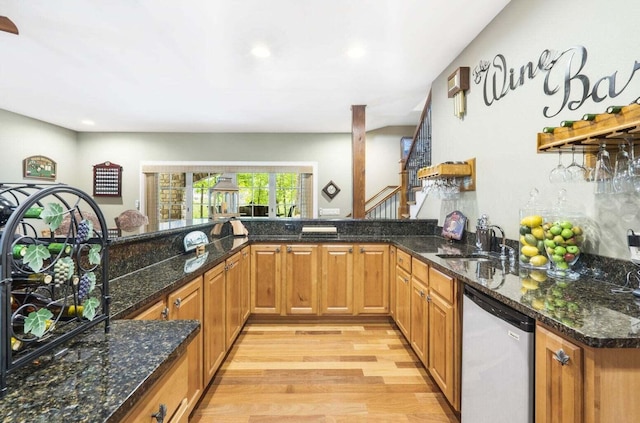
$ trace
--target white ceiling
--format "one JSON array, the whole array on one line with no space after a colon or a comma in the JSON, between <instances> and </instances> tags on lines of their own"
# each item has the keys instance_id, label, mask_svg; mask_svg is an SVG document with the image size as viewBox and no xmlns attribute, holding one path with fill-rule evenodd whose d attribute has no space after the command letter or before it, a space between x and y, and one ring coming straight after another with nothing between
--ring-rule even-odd
<instances>
[{"instance_id":1,"label":"white ceiling","mask_svg":"<svg viewBox=\"0 0 640 423\"><path fill-rule=\"evenodd\" d=\"M17 26L21 35L0 32L0 108L78 131L221 132L351 132L351 105L366 105L366 130L392 125L416 125L421 112L415 107L425 100L431 81L441 73L506 4L509 0L54 0L0 0L0 14L9 17ZM271 49L271 57L257 58L250 52L258 43ZM364 50L364 56L354 59L345 53L354 46ZM83 120L95 121L93 126L83 124Z\"/></svg>"}]
</instances>

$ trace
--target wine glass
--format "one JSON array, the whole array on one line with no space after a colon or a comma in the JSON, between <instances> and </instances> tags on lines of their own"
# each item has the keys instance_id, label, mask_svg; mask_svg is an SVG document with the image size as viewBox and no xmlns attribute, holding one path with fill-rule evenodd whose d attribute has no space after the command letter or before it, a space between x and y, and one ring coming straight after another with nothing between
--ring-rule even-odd
<instances>
[{"instance_id":1,"label":"wine glass","mask_svg":"<svg viewBox=\"0 0 640 423\"><path fill-rule=\"evenodd\" d=\"M559 159L558 164L555 168L553 168L549 175L549 179L551 183L559 183L566 182L567 178L567 174L566 169L562 163L561 155L563 151L559 150L558 155Z\"/></svg>"},{"instance_id":2,"label":"wine glass","mask_svg":"<svg viewBox=\"0 0 640 423\"><path fill-rule=\"evenodd\" d=\"M575 157L575 146L572 146L572 162L566 169L567 174L566 175L568 181L573 182L578 182L586 180L587 172L586 168L576 162Z\"/></svg>"},{"instance_id":3,"label":"wine glass","mask_svg":"<svg viewBox=\"0 0 640 423\"><path fill-rule=\"evenodd\" d=\"M595 187L595 194L610 194L612 191L612 180L613 174L610 162L609 154L606 148L606 144L602 143L597 154L594 177Z\"/></svg>"},{"instance_id":4,"label":"wine glass","mask_svg":"<svg viewBox=\"0 0 640 423\"><path fill-rule=\"evenodd\" d=\"M622 142L619 146L619 150L616 156L615 168L612 181L613 191L616 193L624 193L632 191L631 168L631 163L630 158L626 150L626 145Z\"/></svg>"}]
</instances>

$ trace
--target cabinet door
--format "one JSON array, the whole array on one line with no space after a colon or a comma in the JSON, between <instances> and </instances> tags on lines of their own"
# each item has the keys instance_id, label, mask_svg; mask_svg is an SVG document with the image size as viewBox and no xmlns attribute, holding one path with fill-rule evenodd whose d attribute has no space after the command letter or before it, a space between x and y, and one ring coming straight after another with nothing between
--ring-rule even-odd
<instances>
[{"instance_id":1,"label":"cabinet door","mask_svg":"<svg viewBox=\"0 0 640 423\"><path fill-rule=\"evenodd\" d=\"M286 254L284 254L286 274L285 278L286 294L286 314L318 314L318 249L317 245L304 245L290 245L286 247Z\"/></svg>"},{"instance_id":2,"label":"cabinet door","mask_svg":"<svg viewBox=\"0 0 640 423\"><path fill-rule=\"evenodd\" d=\"M169 315L169 319L192 320L197 320L203 323L203 302L202 275L175 291L168 296L168 302L170 310ZM203 390L204 385L203 382L204 377L203 362L203 331L201 330L189 345L187 349L189 372L188 382L189 388L188 405L189 413L193 409Z\"/></svg>"},{"instance_id":3,"label":"cabinet door","mask_svg":"<svg viewBox=\"0 0 640 423\"><path fill-rule=\"evenodd\" d=\"M251 312L258 314L281 314L281 299L282 295L281 290L281 249L280 245L253 245L251 248Z\"/></svg>"},{"instance_id":4,"label":"cabinet door","mask_svg":"<svg viewBox=\"0 0 640 423\"><path fill-rule=\"evenodd\" d=\"M410 339L411 318L410 314L411 294L411 285L410 274L400 266L396 266L396 279L395 284L396 308L395 321L400 330L407 339Z\"/></svg>"},{"instance_id":5,"label":"cabinet door","mask_svg":"<svg viewBox=\"0 0 640 423\"><path fill-rule=\"evenodd\" d=\"M226 274L225 278L226 290L226 345L230 347L239 333L243 323L241 305L242 300L241 296L242 292L241 284L242 268L241 270L242 253L238 252L225 261Z\"/></svg>"},{"instance_id":6,"label":"cabinet door","mask_svg":"<svg viewBox=\"0 0 640 423\"><path fill-rule=\"evenodd\" d=\"M204 278L204 321L203 325L204 363L204 385L208 385L224 358L226 351L226 347L225 300L226 296L225 281L225 265L222 263L205 273Z\"/></svg>"},{"instance_id":7,"label":"cabinet door","mask_svg":"<svg viewBox=\"0 0 640 423\"><path fill-rule=\"evenodd\" d=\"M395 288L396 278L396 247L390 245L389 254L389 270L390 268L389 276L390 296L389 298L390 308L389 312L391 317L395 320L396 304L396 292Z\"/></svg>"},{"instance_id":8,"label":"cabinet door","mask_svg":"<svg viewBox=\"0 0 640 423\"><path fill-rule=\"evenodd\" d=\"M454 344L454 309L453 305L441 297L437 292L430 288L429 301L429 327L428 334L429 338L428 349L428 370L450 403L455 404L454 399L454 383L455 365Z\"/></svg>"},{"instance_id":9,"label":"cabinet door","mask_svg":"<svg viewBox=\"0 0 640 423\"><path fill-rule=\"evenodd\" d=\"M240 282L241 286L241 303L242 325L247 320L251 312L250 303L250 293L251 279L250 274L251 270L250 263L250 247L245 247L241 252L242 254Z\"/></svg>"},{"instance_id":10,"label":"cabinet door","mask_svg":"<svg viewBox=\"0 0 640 423\"><path fill-rule=\"evenodd\" d=\"M428 294L428 290L426 285L416 277L412 277L411 319L410 330L411 330L410 343L413 349L426 368L427 362L428 340L428 304L427 300Z\"/></svg>"},{"instance_id":11,"label":"cabinet door","mask_svg":"<svg viewBox=\"0 0 640 423\"><path fill-rule=\"evenodd\" d=\"M363 244L356 247L356 260L357 264L354 276L355 301L357 314L387 314L389 311L389 249L388 245L376 244Z\"/></svg>"},{"instance_id":12,"label":"cabinet door","mask_svg":"<svg viewBox=\"0 0 640 423\"><path fill-rule=\"evenodd\" d=\"M322 247L321 305L321 314L353 314L353 246L349 245L327 245Z\"/></svg>"},{"instance_id":13,"label":"cabinet door","mask_svg":"<svg viewBox=\"0 0 640 423\"><path fill-rule=\"evenodd\" d=\"M535 395L536 401L535 415L537 423L570 423L583 421L583 363L582 348L538 325L536 331Z\"/></svg>"}]
</instances>

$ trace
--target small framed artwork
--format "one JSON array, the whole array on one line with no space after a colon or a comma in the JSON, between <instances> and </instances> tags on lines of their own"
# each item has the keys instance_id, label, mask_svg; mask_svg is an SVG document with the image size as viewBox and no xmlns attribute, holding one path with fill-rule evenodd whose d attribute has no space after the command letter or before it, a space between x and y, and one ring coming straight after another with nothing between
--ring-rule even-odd
<instances>
[{"instance_id":1,"label":"small framed artwork","mask_svg":"<svg viewBox=\"0 0 640 423\"><path fill-rule=\"evenodd\" d=\"M442 235L445 238L455 240L461 240L465 229L467 220L466 216L459 211L453 211L446 216L445 221L443 226Z\"/></svg>"},{"instance_id":2,"label":"small framed artwork","mask_svg":"<svg viewBox=\"0 0 640 423\"><path fill-rule=\"evenodd\" d=\"M409 137L402 137L400 141L401 153L401 159L404 163L408 158L413 140L413 138Z\"/></svg>"},{"instance_id":3,"label":"small framed artwork","mask_svg":"<svg viewBox=\"0 0 640 423\"><path fill-rule=\"evenodd\" d=\"M24 178L30 178L50 180L55 181L56 177L56 162L49 158L44 156L31 156L23 159L23 174Z\"/></svg>"},{"instance_id":4,"label":"small framed artwork","mask_svg":"<svg viewBox=\"0 0 640 423\"><path fill-rule=\"evenodd\" d=\"M340 192L340 188L332 181L330 181L323 189L322 191L331 199L332 199Z\"/></svg>"}]
</instances>

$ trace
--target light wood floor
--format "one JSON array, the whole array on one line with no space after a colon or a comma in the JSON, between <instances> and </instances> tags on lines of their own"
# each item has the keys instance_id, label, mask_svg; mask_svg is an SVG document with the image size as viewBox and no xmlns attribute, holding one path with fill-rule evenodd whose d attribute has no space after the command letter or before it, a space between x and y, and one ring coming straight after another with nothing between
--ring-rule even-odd
<instances>
[{"instance_id":1,"label":"light wood floor","mask_svg":"<svg viewBox=\"0 0 640 423\"><path fill-rule=\"evenodd\" d=\"M282 324L248 323L233 347L192 416L191 423L221 422L449 422L459 421L435 384L425 371L396 327L392 323L354 324Z\"/></svg>"}]
</instances>

